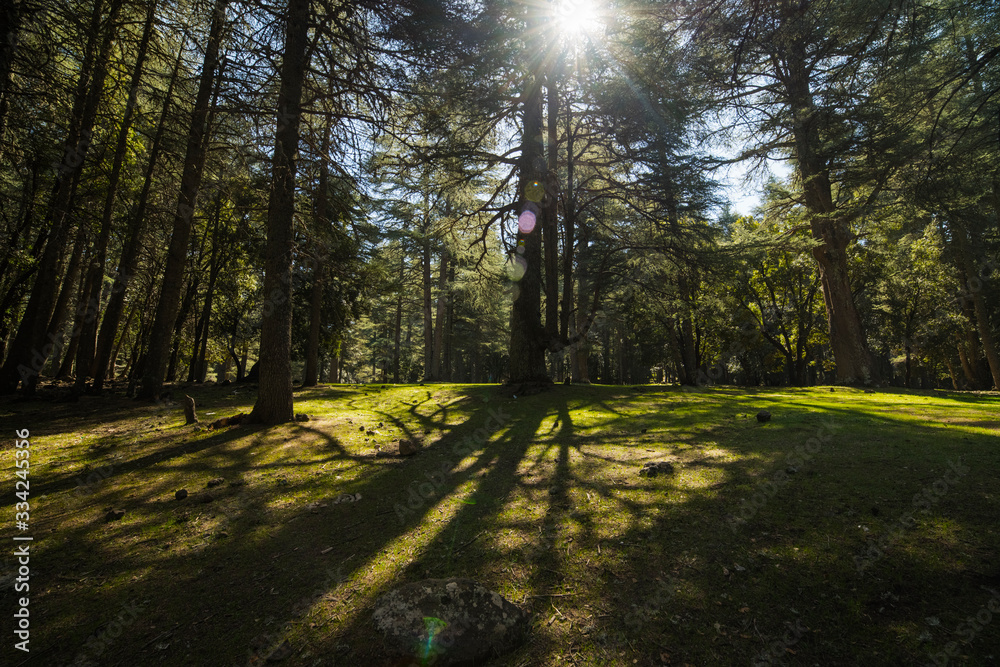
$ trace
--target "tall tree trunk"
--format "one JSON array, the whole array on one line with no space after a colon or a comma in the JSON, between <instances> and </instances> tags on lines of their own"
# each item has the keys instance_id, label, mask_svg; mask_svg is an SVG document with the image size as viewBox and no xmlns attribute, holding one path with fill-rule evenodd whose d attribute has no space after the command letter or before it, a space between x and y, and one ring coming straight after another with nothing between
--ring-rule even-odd
<instances>
[{"instance_id":1,"label":"tall tree trunk","mask_svg":"<svg viewBox=\"0 0 1000 667\"><path fill-rule=\"evenodd\" d=\"M509 363L510 383L529 382L549 382L545 362L546 337L541 318L542 259L541 236L544 225L542 205L547 167L543 146L542 99L542 76L538 71L528 74L524 100L522 140L519 162L518 195L520 200L516 255L514 259L515 276L521 275L514 285L514 297L510 322ZM540 25L535 9L529 8L528 33L538 32Z\"/></svg>"},{"instance_id":2,"label":"tall tree trunk","mask_svg":"<svg viewBox=\"0 0 1000 667\"><path fill-rule=\"evenodd\" d=\"M87 377L94 372L98 319L102 303L102 292L115 203L117 196L141 79L149 43L154 26L156 3L150 2L131 77L127 102L118 133L112 167L108 182L96 250L87 271L84 292L88 300L84 305L85 315L80 325L79 339L77 343L75 392L84 390Z\"/></svg>"},{"instance_id":3,"label":"tall tree trunk","mask_svg":"<svg viewBox=\"0 0 1000 667\"><path fill-rule=\"evenodd\" d=\"M447 303L444 338L442 354L442 379L449 382L453 381L453 335L455 304L455 295L450 293ZM448 276L448 280L450 284L454 285L455 281L455 263L453 259L450 265Z\"/></svg>"},{"instance_id":4,"label":"tall tree trunk","mask_svg":"<svg viewBox=\"0 0 1000 667\"><path fill-rule=\"evenodd\" d=\"M124 308L127 289L137 268L148 204L155 168L158 163L172 96L179 73L186 40L182 39L164 100L163 106L153 138L143 183L129 226L129 231L120 257L118 269L100 327L96 349L92 389L94 393L100 393L110 367L113 375L113 368L110 364L115 338Z\"/></svg>"},{"instance_id":5,"label":"tall tree trunk","mask_svg":"<svg viewBox=\"0 0 1000 667\"><path fill-rule=\"evenodd\" d=\"M207 149L206 132L225 21L225 12L228 0L216 0L212 15L210 31L188 134L179 195L159 298L145 361L139 397L146 400L157 400L162 389L171 341L172 326L177 318L193 220Z\"/></svg>"},{"instance_id":6,"label":"tall tree trunk","mask_svg":"<svg viewBox=\"0 0 1000 667\"><path fill-rule=\"evenodd\" d=\"M855 305L848 272L847 248L853 237L850 227L834 204L828 163L821 153L822 141L819 130L820 112L816 109L810 87L804 45L796 41L788 47L785 82L788 104L793 115L793 135L797 169L804 189L804 199L813 238L821 243L811 251L818 264L829 329L829 338L835 361L838 382L847 384L870 383L878 380L878 368L868 347L861 320Z\"/></svg>"},{"instance_id":7,"label":"tall tree trunk","mask_svg":"<svg viewBox=\"0 0 1000 667\"><path fill-rule=\"evenodd\" d=\"M428 196L425 194L424 209L425 218L423 228L422 263L423 311L424 365L424 378L429 381L433 379L432 369L433 353L433 331L431 245L430 232L430 213Z\"/></svg>"},{"instance_id":8,"label":"tall tree trunk","mask_svg":"<svg viewBox=\"0 0 1000 667\"><path fill-rule=\"evenodd\" d=\"M303 386L314 386L319 382L320 359L320 336L322 320L322 308L324 288L325 253L322 248L314 259L313 276L310 298L310 324L306 350L306 359ZM324 228L328 225L329 149L332 121L328 120L325 126L320 151L321 164L314 215L319 228Z\"/></svg>"},{"instance_id":9,"label":"tall tree trunk","mask_svg":"<svg viewBox=\"0 0 1000 667\"><path fill-rule=\"evenodd\" d=\"M696 348L693 318L691 314L689 279L683 272L678 276L678 290L683 310L679 317L677 329L679 347L683 373L682 384L692 386L697 383L698 373L697 352Z\"/></svg>"},{"instance_id":10,"label":"tall tree trunk","mask_svg":"<svg viewBox=\"0 0 1000 667\"><path fill-rule=\"evenodd\" d=\"M303 382L303 386L315 386L318 382L320 358L319 350L322 314L322 307L324 287L324 262L320 257L315 263L313 270L313 280L310 293L310 322L306 352L306 362Z\"/></svg>"},{"instance_id":11,"label":"tall tree trunk","mask_svg":"<svg viewBox=\"0 0 1000 667\"><path fill-rule=\"evenodd\" d=\"M331 356L329 373L330 377L330 382L335 384L340 382L340 364L341 358L340 354L341 344L338 340L335 344L333 352Z\"/></svg>"},{"instance_id":12,"label":"tall tree trunk","mask_svg":"<svg viewBox=\"0 0 1000 667\"><path fill-rule=\"evenodd\" d=\"M86 242L86 227L80 226L77 231L76 237L61 289L54 305L51 318L46 328L51 333L51 339L53 343L53 352L57 358L71 357L67 352L67 344L70 352L75 348L76 330L72 329L68 333L63 330L68 316L70 299L74 295L80 296L81 286L78 281L80 266ZM33 386L34 379L29 379L26 384L26 388ZM58 371L57 376L62 377ZM66 373L70 372L67 367Z\"/></svg>"},{"instance_id":13,"label":"tall tree trunk","mask_svg":"<svg viewBox=\"0 0 1000 667\"><path fill-rule=\"evenodd\" d=\"M207 376L207 345L209 337L212 310L214 299L214 291L220 270L226 265L227 256L225 239L219 239L219 219L221 215L221 201L217 206L215 230L213 234L213 247L211 256L209 277L201 313L196 331L194 352L192 358L193 381L205 383Z\"/></svg>"},{"instance_id":14,"label":"tall tree trunk","mask_svg":"<svg viewBox=\"0 0 1000 667\"><path fill-rule=\"evenodd\" d=\"M958 241L959 248L962 255L965 272L965 292L971 299L981 344L987 360L995 389L1000 390L1000 358L994 338L987 308L983 298L983 282L978 276L972 256L966 231L958 224L954 224L951 228Z\"/></svg>"},{"instance_id":15,"label":"tall tree trunk","mask_svg":"<svg viewBox=\"0 0 1000 667\"><path fill-rule=\"evenodd\" d=\"M570 320L574 305L573 296L574 281L573 274L575 243L575 225L576 221L575 198L575 169L574 146L575 133L572 124L573 117L571 104L567 104L567 123L566 127L567 145L567 177L564 201L563 228L563 253L562 276L563 286L560 316L560 338L564 341L568 341ZM575 374L575 370L571 369L571 375Z\"/></svg>"},{"instance_id":16,"label":"tall tree trunk","mask_svg":"<svg viewBox=\"0 0 1000 667\"><path fill-rule=\"evenodd\" d=\"M87 154L108 67L108 62L117 26L117 16L123 0L113 0L106 23L105 31L100 31L103 3L99 0L95 4L91 18L88 43L80 73L66 140L43 226L52 230L39 263L37 273L22 320L0 372L0 394L13 392L23 380L25 392L32 392L38 375L55 347L50 343L53 332L48 327L59 283L58 266L61 260L72 221L70 214L71 205Z\"/></svg>"},{"instance_id":17,"label":"tall tree trunk","mask_svg":"<svg viewBox=\"0 0 1000 667\"><path fill-rule=\"evenodd\" d=\"M544 213L541 217L543 239L545 290L545 333L548 340L547 344L550 351L561 349L559 334L558 282L559 277L558 220L558 197L559 187L558 164L558 137L559 97L557 77L555 73L550 71L547 80L547 113L546 120L548 145L547 150L546 194L544 201Z\"/></svg>"},{"instance_id":18,"label":"tall tree trunk","mask_svg":"<svg viewBox=\"0 0 1000 667\"><path fill-rule=\"evenodd\" d=\"M589 256L588 248L589 244L589 229L585 226L581 226L579 246L579 267L577 273L577 287L574 329L575 342L571 348L571 366L572 382L576 384L590 384L589 365L589 357L591 346L588 337L591 321L588 316L588 312L596 311L598 297L596 293L592 295L592 300L588 298L593 287L587 263Z\"/></svg>"},{"instance_id":19,"label":"tall tree trunk","mask_svg":"<svg viewBox=\"0 0 1000 667\"><path fill-rule=\"evenodd\" d=\"M172 333L171 340L172 344L165 376L166 381L173 382L176 378L176 370L182 333L192 306L196 298L201 276L199 272L194 272L191 276L174 323L171 329Z\"/></svg>"},{"instance_id":20,"label":"tall tree trunk","mask_svg":"<svg viewBox=\"0 0 1000 667\"><path fill-rule=\"evenodd\" d=\"M403 284L405 277L405 254L401 244L400 251L400 256L398 282L399 286L397 292L394 328L393 369L393 382L398 384L400 380L402 324L403 306Z\"/></svg>"},{"instance_id":21,"label":"tall tree trunk","mask_svg":"<svg viewBox=\"0 0 1000 667\"><path fill-rule=\"evenodd\" d=\"M444 326L446 318L448 295L447 287L449 256L448 246L443 246L439 265L438 296L436 307L431 377L435 380L442 380L441 368L442 362L444 338Z\"/></svg>"},{"instance_id":22,"label":"tall tree trunk","mask_svg":"<svg viewBox=\"0 0 1000 667\"><path fill-rule=\"evenodd\" d=\"M295 157L298 150L302 92L307 64L306 49L310 8L310 0L288 0L284 56L281 67L272 182L269 202L265 262L264 294L268 301L262 318L260 348L261 354L258 398L250 415L249 421L273 424L294 420L291 368L291 278L295 197Z\"/></svg>"}]
</instances>

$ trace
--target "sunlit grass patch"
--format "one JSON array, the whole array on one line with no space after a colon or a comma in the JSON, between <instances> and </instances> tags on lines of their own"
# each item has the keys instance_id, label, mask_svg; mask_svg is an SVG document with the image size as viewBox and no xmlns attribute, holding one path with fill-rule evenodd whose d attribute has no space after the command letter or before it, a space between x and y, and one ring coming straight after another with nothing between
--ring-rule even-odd
<instances>
[{"instance_id":1,"label":"sunlit grass patch","mask_svg":"<svg viewBox=\"0 0 1000 667\"><path fill-rule=\"evenodd\" d=\"M210 432L185 425L180 411L107 400L95 415L63 409L39 427L32 472L37 590L48 619L33 636L55 665L72 662L121 601L149 601L127 637L108 645L106 657L120 663L219 664L265 659L267 648L288 640L294 651L285 664L379 664L369 616L377 596L401 583L428 577L471 576L536 614L531 640L504 665L556 665L575 655L576 664L730 664L751 662L799 620L808 628L789 647L803 664L910 664L926 659L925 617L936 616L951 630L983 604L982 586L1000 587L992 556L1000 545L994 519L1000 509L994 474L1000 467L994 428L999 401L987 396L823 388L762 390L558 386L541 395L511 399L489 386L445 385L376 387L319 387L298 392L295 411L310 414L310 421L269 428L245 427ZM191 388L203 420L250 410L252 397L223 388ZM424 450L412 458L376 457L400 438L419 438ZM12 429L44 410L31 403L7 405ZM650 461L670 462L675 473L640 478L639 467ZM997 636L985 634L964 649L975 662ZM127 511L121 520L104 522L109 506ZM773 413L767 425L754 419L760 408ZM173 492L184 487L192 496L179 502ZM942 479L958 465L969 472ZM0 517L10 525L12 506Z\"/></svg>"}]
</instances>

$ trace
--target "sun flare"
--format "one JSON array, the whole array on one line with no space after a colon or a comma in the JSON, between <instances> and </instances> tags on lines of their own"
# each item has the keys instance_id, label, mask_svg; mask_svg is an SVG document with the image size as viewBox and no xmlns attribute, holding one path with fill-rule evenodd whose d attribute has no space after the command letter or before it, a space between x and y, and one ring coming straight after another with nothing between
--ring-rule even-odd
<instances>
[{"instance_id":1,"label":"sun flare","mask_svg":"<svg viewBox=\"0 0 1000 667\"><path fill-rule=\"evenodd\" d=\"M593 0L555 0L553 10L555 19L560 30L568 37L582 37L596 32L600 24L598 8Z\"/></svg>"}]
</instances>

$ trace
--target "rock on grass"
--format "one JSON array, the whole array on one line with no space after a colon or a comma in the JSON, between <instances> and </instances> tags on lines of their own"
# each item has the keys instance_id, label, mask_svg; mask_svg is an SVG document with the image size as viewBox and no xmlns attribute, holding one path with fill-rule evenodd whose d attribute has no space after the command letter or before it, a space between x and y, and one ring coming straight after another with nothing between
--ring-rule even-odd
<instances>
[{"instance_id":1,"label":"rock on grass","mask_svg":"<svg viewBox=\"0 0 1000 667\"><path fill-rule=\"evenodd\" d=\"M523 642L530 626L530 616L497 593L490 591L472 579L455 578L451 579L429 579L405 585L391 591L378 600L373 617L390 657L406 657L418 660L419 664L450 665L471 664L507 654Z\"/></svg>"}]
</instances>

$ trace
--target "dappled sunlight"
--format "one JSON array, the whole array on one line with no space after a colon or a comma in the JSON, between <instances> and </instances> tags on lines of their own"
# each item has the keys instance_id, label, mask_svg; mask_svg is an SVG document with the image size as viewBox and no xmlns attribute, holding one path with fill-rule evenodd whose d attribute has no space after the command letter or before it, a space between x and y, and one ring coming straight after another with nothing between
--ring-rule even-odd
<instances>
[{"instance_id":1,"label":"dappled sunlight","mask_svg":"<svg viewBox=\"0 0 1000 667\"><path fill-rule=\"evenodd\" d=\"M996 586L989 555L998 544L992 483L980 471L992 468L992 435L944 420L990 421L986 411L961 402L960 413L920 396L928 418L893 412L861 392L832 398L816 391L754 392L657 390L638 395L621 388L582 388L514 400L496 398L492 388L450 387L429 393L423 388L337 393L353 409L322 401L322 390L311 390L310 401L327 406L314 421L277 427L198 432L189 427L142 433L117 426L100 445L119 459L96 458L90 480L76 493L78 473L39 469L38 485L50 489L37 508L39 524L52 535L38 544L38 558L64 575L39 598L60 617L51 628L82 644L104 610L130 598L152 601L136 632L148 643L184 613L202 619L216 611L217 630L248 647L262 635L333 655L347 644L355 664L367 664L373 648L368 618L378 596L398 584L427 577L472 576L535 614L535 628L519 664L551 664L566 646L612 665L670 652L698 665L757 655L762 641L777 641L798 618L805 625L796 647L813 646L838 633L891 637L898 655L917 656L923 616L936 616L952 630L962 618L944 608L909 612L918 597L956 589L978 606L979 585ZM81 462L93 440L78 431L51 449L51 457ZM415 435L423 441L422 453L408 458L375 458L376 449ZM639 477L643 462L671 462L675 473ZM102 513L109 505L127 510L123 519L105 524ZM969 471L940 483L959 456ZM752 419L758 406L775 415L765 426ZM913 497L930 493L926 511L914 511ZM882 471L887 457L897 462L889 477ZM183 502L173 497L180 487L192 492ZM602 407L618 395L617 414ZM840 662L848 653L826 648Z\"/></svg>"}]
</instances>

